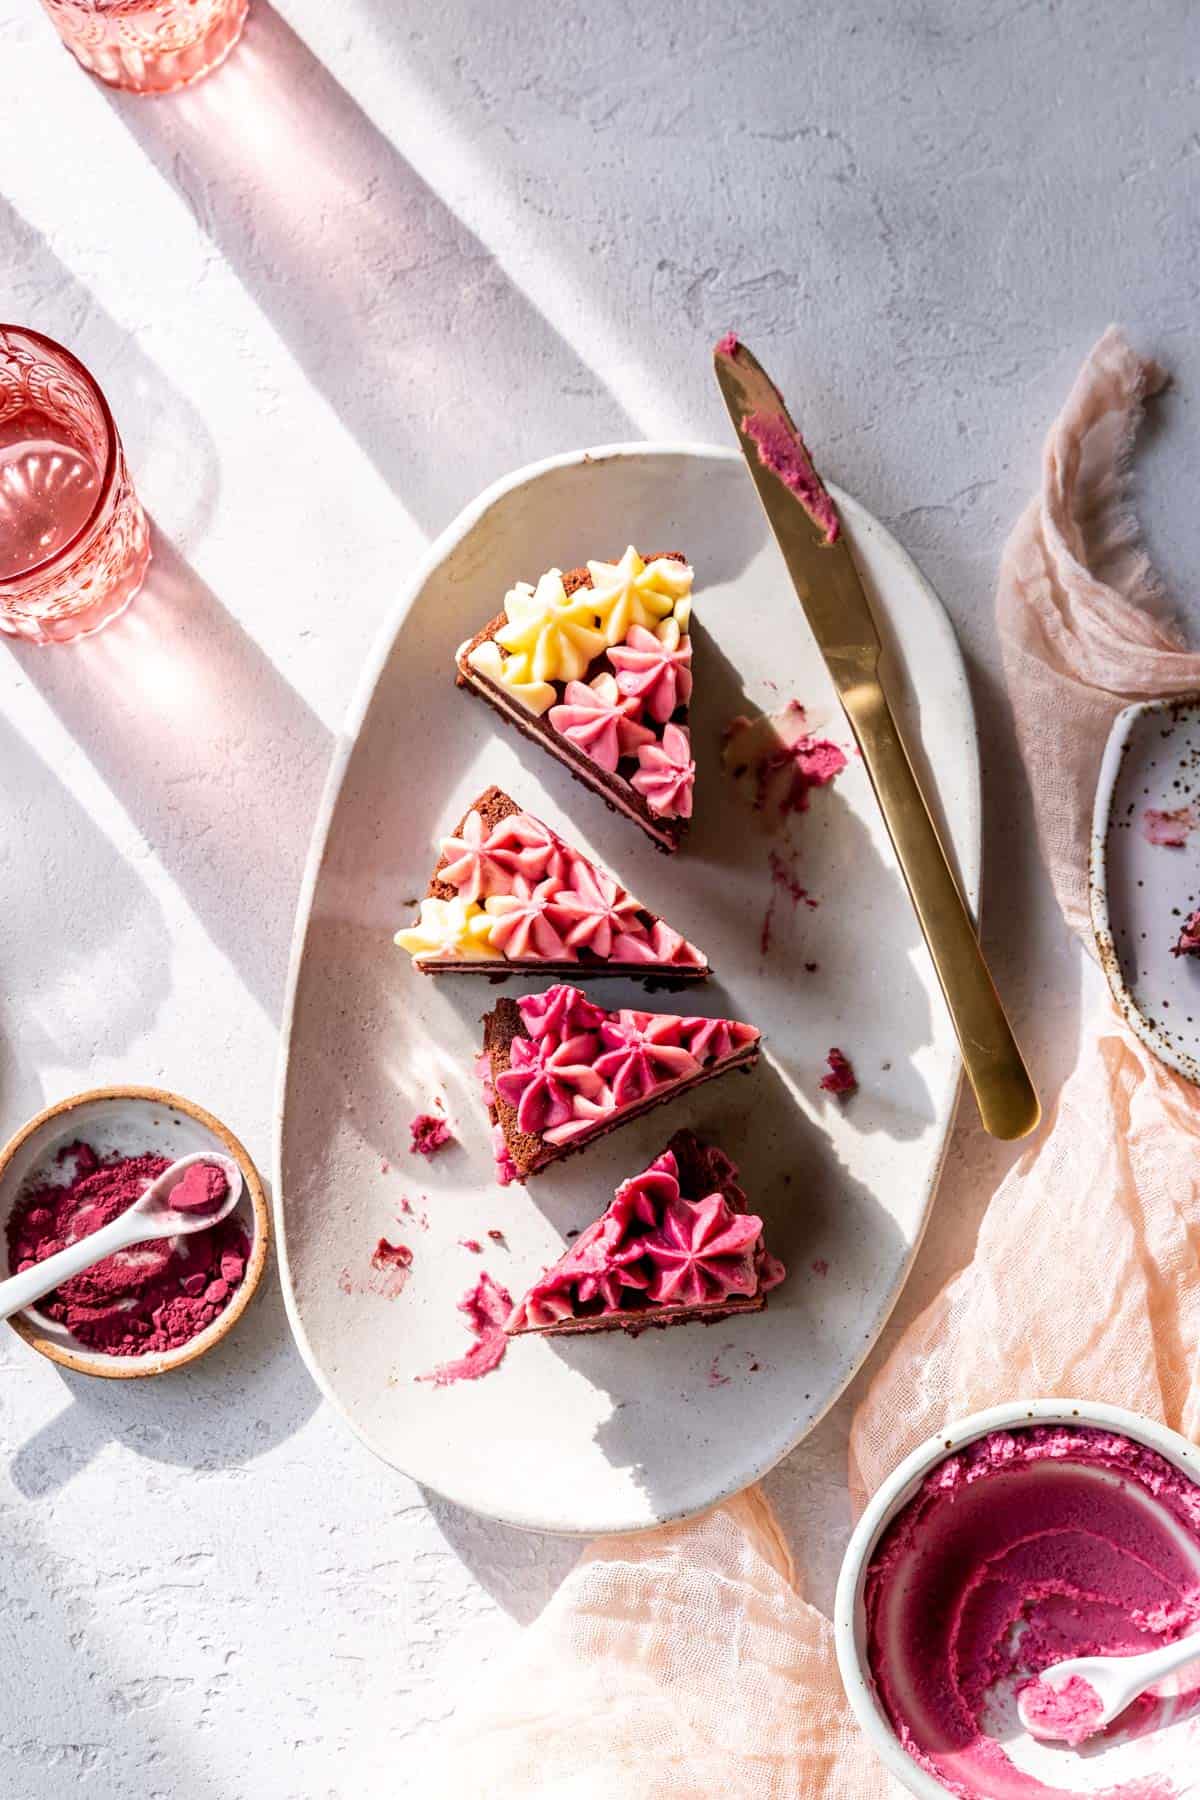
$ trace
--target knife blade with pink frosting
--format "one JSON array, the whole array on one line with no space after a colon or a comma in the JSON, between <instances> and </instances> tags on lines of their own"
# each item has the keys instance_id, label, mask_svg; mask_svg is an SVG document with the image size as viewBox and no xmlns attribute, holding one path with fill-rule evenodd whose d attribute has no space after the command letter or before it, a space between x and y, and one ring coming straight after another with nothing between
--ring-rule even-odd
<instances>
[{"instance_id":1,"label":"knife blade with pink frosting","mask_svg":"<svg viewBox=\"0 0 1200 1800\"><path fill-rule=\"evenodd\" d=\"M973 923L902 740L880 677L881 639L839 512L780 393L747 347L730 332L714 348L715 374L769 523L857 741L943 991L985 1129L999 1138L1019 1138L1034 1129L1040 1117L1040 1105L983 957Z\"/></svg>"}]
</instances>

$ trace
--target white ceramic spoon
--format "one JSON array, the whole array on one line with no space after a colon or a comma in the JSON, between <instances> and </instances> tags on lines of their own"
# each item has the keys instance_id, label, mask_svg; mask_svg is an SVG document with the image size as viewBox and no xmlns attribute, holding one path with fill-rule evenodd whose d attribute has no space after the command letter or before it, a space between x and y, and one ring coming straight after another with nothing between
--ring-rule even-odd
<instances>
[{"instance_id":1,"label":"white ceramic spoon","mask_svg":"<svg viewBox=\"0 0 1200 1800\"><path fill-rule=\"evenodd\" d=\"M111 1255L148 1240L187 1235L214 1226L230 1214L241 1197L243 1178L236 1160L222 1154L198 1152L179 1159L159 1175L127 1210L96 1232L82 1238L61 1251L0 1282L0 1322L30 1306L62 1284ZM220 1167L228 1183L228 1192L218 1207L212 1209L177 1211L170 1204L170 1195L192 1165L206 1163Z\"/></svg>"},{"instance_id":2,"label":"white ceramic spoon","mask_svg":"<svg viewBox=\"0 0 1200 1800\"><path fill-rule=\"evenodd\" d=\"M1132 1655L1108 1657L1089 1656L1064 1660L1043 1670L1037 1682L1022 1690L1018 1700L1018 1713L1025 1728L1041 1739L1062 1739L1077 1747L1117 1717L1144 1691L1193 1660L1200 1659L1200 1633L1193 1633L1159 1649ZM1030 1705L1039 1684L1059 1693L1075 1677L1087 1683L1100 1703L1100 1709L1080 1725L1057 1727L1053 1722L1035 1717Z\"/></svg>"}]
</instances>

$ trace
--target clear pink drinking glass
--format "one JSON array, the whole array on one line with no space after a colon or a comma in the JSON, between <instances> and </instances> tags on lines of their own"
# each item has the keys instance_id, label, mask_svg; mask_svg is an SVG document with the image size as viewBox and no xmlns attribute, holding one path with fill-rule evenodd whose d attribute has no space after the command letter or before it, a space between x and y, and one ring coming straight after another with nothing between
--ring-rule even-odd
<instances>
[{"instance_id":1,"label":"clear pink drinking glass","mask_svg":"<svg viewBox=\"0 0 1200 1800\"><path fill-rule=\"evenodd\" d=\"M0 632L42 644L65 642L94 633L123 611L141 588L150 556L148 524L130 481L118 433L104 395L83 365L65 347L26 327L0 324Z\"/></svg>"},{"instance_id":2,"label":"clear pink drinking glass","mask_svg":"<svg viewBox=\"0 0 1200 1800\"><path fill-rule=\"evenodd\" d=\"M248 0L41 0L64 41L82 66L109 84L141 93L166 93L195 82L218 66L238 42L246 19Z\"/></svg>"}]
</instances>

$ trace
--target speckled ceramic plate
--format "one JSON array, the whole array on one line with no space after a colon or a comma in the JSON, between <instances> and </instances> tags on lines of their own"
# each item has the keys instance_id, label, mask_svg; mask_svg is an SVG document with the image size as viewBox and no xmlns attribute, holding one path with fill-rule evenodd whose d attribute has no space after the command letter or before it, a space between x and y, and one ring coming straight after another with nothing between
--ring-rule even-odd
<instances>
[{"instance_id":1,"label":"speckled ceramic plate","mask_svg":"<svg viewBox=\"0 0 1200 1800\"><path fill-rule=\"evenodd\" d=\"M738 454L708 448L634 445L568 455L519 472L485 494L445 533L407 584L351 710L317 828L298 924L281 1074L276 1191L285 1288L296 1339L322 1388L366 1442L395 1466L464 1505L520 1525L575 1533L634 1528L693 1513L762 1474L813 1426L859 1366L896 1300L924 1226L954 1108L960 1067L951 1027L859 759L790 826L797 875L818 906L795 905L771 878L770 853L781 848L721 760L721 731L730 718L798 699L844 745L849 733ZM422 978L390 941L426 884L436 840L492 780L609 865L641 898L709 952L717 978L673 998L612 980L596 990L607 1002L741 1016L765 1030L767 1052L753 1076L729 1076L628 1127L524 1188L497 1189L473 1069L480 1017L498 991L479 978ZM699 764L697 817L686 849L671 859L453 684L454 647L497 609L511 581L632 543L685 549L697 568L694 740ZM717 1138L733 1157L790 1276L761 1315L640 1336L516 1342L485 1379L438 1388L416 1378L467 1347L466 1324L456 1305L484 1268L516 1296L681 1124ZM938 601L900 547L854 501L837 496L889 641L891 691L939 803L971 897L980 871L976 732L961 658ZM409 1121L441 1098L459 1143L429 1164L409 1154ZM836 1044L855 1062L862 1091L844 1107L819 1091L827 1050ZM381 1236L413 1251L407 1282L371 1266Z\"/></svg>"},{"instance_id":2,"label":"speckled ceramic plate","mask_svg":"<svg viewBox=\"0 0 1200 1800\"><path fill-rule=\"evenodd\" d=\"M1192 1081L1200 1081L1200 958L1171 954L1186 916L1200 906L1200 694L1127 707L1114 722L1102 761L1093 817L1090 890L1092 922L1100 959L1118 1006L1132 1029L1161 1059ZM1152 842L1148 815L1175 815L1179 845Z\"/></svg>"}]
</instances>

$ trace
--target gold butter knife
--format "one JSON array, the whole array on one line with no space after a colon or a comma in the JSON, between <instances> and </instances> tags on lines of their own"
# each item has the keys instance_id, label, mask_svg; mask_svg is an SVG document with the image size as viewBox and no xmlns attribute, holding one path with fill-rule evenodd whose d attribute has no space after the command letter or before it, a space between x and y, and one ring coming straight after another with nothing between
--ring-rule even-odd
<instances>
[{"instance_id":1,"label":"gold butter knife","mask_svg":"<svg viewBox=\"0 0 1200 1800\"><path fill-rule=\"evenodd\" d=\"M780 395L751 352L730 334L718 344L714 357L717 378L766 515L859 746L942 989L985 1130L1001 1139L1018 1139L1035 1129L1041 1115L1038 1098L986 965L971 918L905 748L878 673L882 643L837 512Z\"/></svg>"}]
</instances>

